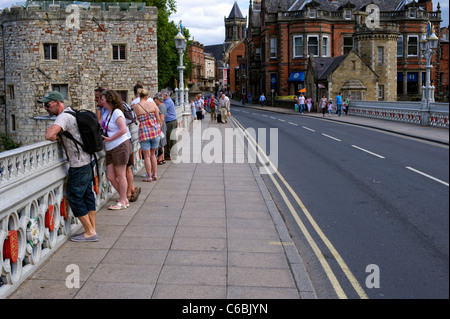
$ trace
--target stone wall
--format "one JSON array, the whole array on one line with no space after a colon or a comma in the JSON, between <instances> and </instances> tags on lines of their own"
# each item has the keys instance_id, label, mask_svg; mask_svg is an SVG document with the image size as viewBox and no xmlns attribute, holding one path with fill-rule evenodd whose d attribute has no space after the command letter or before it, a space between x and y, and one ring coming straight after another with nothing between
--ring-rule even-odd
<instances>
[{"instance_id":1,"label":"stone wall","mask_svg":"<svg viewBox=\"0 0 450 319\"><path fill-rule=\"evenodd\" d=\"M35 102L48 91L67 88L67 99L65 104L77 109L87 109L94 110L94 90L98 85L124 92L129 103L134 97L133 86L140 81L152 94L157 92L157 9L153 7L146 7L141 10L131 6L128 10L122 10L118 7L111 7L107 10L92 6L88 9L76 8L71 10L55 5L51 5L47 11L38 6L18 7L4 10L1 14L2 31L1 35L5 48L5 77L0 76L0 96L4 95L5 80L7 89L5 100L6 105L0 113L0 131L5 132L7 126L9 136L24 146L43 140L46 128L53 123L42 119L47 114L40 103ZM46 59L44 49L50 45L56 45L56 59ZM114 59L113 46L124 46L125 59ZM0 56L0 65L3 65L3 56ZM10 94L14 89L14 97Z\"/></svg>"}]
</instances>

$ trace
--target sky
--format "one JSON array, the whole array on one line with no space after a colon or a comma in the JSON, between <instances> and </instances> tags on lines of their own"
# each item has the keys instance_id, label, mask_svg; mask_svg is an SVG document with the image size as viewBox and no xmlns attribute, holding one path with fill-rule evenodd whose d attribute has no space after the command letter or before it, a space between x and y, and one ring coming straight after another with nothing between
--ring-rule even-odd
<instances>
[{"instance_id":1,"label":"sky","mask_svg":"<svg viewBox=\"0 0 450 319\"><path fill-rule=\"evenodd\" d=\"M219 44L223 43L225 36L224 18L228 16L233 6L235 0L177 0L177 13L172 15L169 19L173 21L177 24L182 19L182 26L189 29L191 35L194 39L202 44L207 45ZM449 0L433 0L433 7L435 11L439 1L441 6L442 27L449 25ZM248 17L249 0L236 0L244 17ZM22 1L18 0L0 0L0 9L5 8Z\"/></svg>"}]
</instances>

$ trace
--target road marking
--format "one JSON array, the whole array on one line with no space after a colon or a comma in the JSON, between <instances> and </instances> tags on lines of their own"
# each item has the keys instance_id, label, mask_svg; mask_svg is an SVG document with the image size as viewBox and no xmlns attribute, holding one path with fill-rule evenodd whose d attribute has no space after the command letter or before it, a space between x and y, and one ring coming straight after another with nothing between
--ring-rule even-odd
<instances>
[{"instance_id":1,"label":"road marking","mask_svg":"<svg viewBox=\"0 0 450 319\"><path fill-rule=\"evenodd\" d=\"M310 131L315 132L316 132L316 131L310 128L303 126L301 127L303 128Z\"/></svg>"},{"instance_id":2,"label":"road marking","mask_svg":"<svg viewBox=\"0 0 450 319\"><path fill-rule=\"evenodd\" d=\"M326 236L322 231L298 196L270 160L254 139L249 135L248 144L254 149L261 163L269 163L264 165L269 174L268 174L277 189L284 200L288 208L301 230L323 268L339 299L348 299L339 282L333 272L325 257L307 229L305 225L301 220L297 212L281 187L275 179L274 174L270 173L268 166L272 166L272 172L275 172L293 197L316 232L325 244L337 262L351 284L361 299L368 299L367 295L340 255ZM232 118L232 121L243 130L245 129L236 119ZM265 161L261 160L261 156L265 158Z\"/></svg>"},{"instance_id":3,"label":"road marking","mask_svg":"<svg viewBox=\"0 0 450 319\"><path fill-rule=\"evenodd\" d=\"M277 119L274 117L270 116L271 119Z\"/></svg>"},{"instance_id":4,"label":"road marking","mask_svg":"<svg viewBox=\"0 0 450 319\"><path fill-rule=\"evenodd\" d=\"M267 118L269 116L265 115L261 114L263 115L260 115Z\"/></svg>"},{"instance_id":5,"label":"road marking","mask_svg":"<svg viewBox=\"0 0 450 319\"><path fill-rule=\"evenodd\" d=\"M444 185L448 187L449 187L449 183L443 181L439 179L425 173L411 167L407 166L406 168L412 171L428 178Z\"/></svg>"},{"instance_id":6,"label":"road marking","mask_svg":"<svg viewBox=\"0 0 450 319\"><path fill-rule=\"evenodd\" d=\"M380 155L367 150L363 148L359 147L355 145L350 145L353 147L360 150L372 155L382 159L385 159L385 157Z\"/></svg>"},{"instance_id":7,"label":"road marking","mask_svg":"<svg viewBox=\"0 0 450 319\"><path fill-rule=\"evenodd\" d=\"M341 142L341 140L329 135L322 133L322 135L331 139Z\"/></svg>"},{"instance_id":8,"label":"road marking","mask_svg":"<svg viewBox=\"0 0 450 319\"><path fill-rule=\"evenodd\" d=\"M260 114L254 113L250 113L253 115L258 115Z\"/></svg>"},{"instance_id":9,"label":"road marking","mask_svg":"<svg viewBox=\"0 0 450 319\"><path fill-rule=\"evenodd\" d=\"M282 119L278 119L279 121L286 122L286 121Z\"/></svg>"},{"instance_id":10,"label":"road marking","mask_svg":"<svg viewBox=\"0 0 450 319\"><path fill-rule=\"evenodd\" d=\"M249 114L251 112L245 111L241 111L244 113Z\"/></svg>"},{"instance_id":11,"label":"road marking","mask_svg":"<svg viewBox=\"0 0 450 319\"><path fill-rule=\"evenodd\" d=\"M296 126L298 126L298 124L290 122L287 122L290 124Z\"/></svg>"}]
</instances>

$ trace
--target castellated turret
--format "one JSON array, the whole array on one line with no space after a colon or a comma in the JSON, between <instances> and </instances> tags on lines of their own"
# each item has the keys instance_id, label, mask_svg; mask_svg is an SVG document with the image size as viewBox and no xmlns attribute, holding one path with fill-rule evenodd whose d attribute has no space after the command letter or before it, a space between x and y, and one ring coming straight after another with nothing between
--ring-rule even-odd
<instances>
[{"instance_id":1,"label":"castellated turret","mask_svg":"<svg viewBox=\"0 0 450 319\"><path fill-rule=\"evenodd\" d=\"M92 4L87 6L63 7L59 5L50 5L46 8L30 4L28 8L14 7L0 12L1 27L0 32L0 133L6 133L16 141L26 145L44 140L46 128L53 123L46 119L46 112L37 100L51 90L60 91L65 98L65 105L77 109L95 110L94 89L99 86L117 90L128 103L134 98L133 87L139 81L152 93L156 93L158 84L157 53L157 9L153 7L127 7L111 6L104 8Z\"/></svg>"}]
</instances>

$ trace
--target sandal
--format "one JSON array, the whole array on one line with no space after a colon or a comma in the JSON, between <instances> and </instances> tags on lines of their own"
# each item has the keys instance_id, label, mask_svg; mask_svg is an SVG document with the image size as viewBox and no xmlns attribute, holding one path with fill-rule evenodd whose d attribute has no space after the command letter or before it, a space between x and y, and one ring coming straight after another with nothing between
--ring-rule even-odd
<instances>
[{"instance_id":1,"label":"sandal","mask_svg":"<svg viewBox=\"0 0 450 319\"><path fill-rule=\"evenodd\" d=\"M159 178L156 176L152 176L153 180L157 181L156 180Z\"/></svg>"},{"instance_id":2,"label":"sandal","mask_svg":"<svg viewBox=\"0 0 450 319\"><path fill-rule=\"evenodd\" d=\"M145 182L152 182L152 178L146 178L141 181Z\"/></svg>"},{"instance_id":3,"label":"sandal","mask_svg":"<svg viewBox=\"0 0 450 319\"><path fill-rule=\"evenodd\" d=\"M129 207L125 204L125 205L119 202L118 202L114 205L112 205L107 208L110 210L123 210Z\"/></svg>"},{"instance_id":4,"label":"sandal","mask_svg":"<svg viewBox=\"0 0 450 319\"><path fill-rule=\"evenodd\" d=\"M138 198L141 192L141 188L140 187L136 187L132 190L131 195L129 199L130 202L134 202L137 201Z\"/></svg>"},{"instance_id":5,"label":"sandal","mask_svg":"<svg viewBox=\"0 0 450 319\"><path fill-rule=\"evenodd\" d=\"M157 161L157 165L163 165L165 163L162 159L161 161Z\"/></svg>"}]
</instances>

